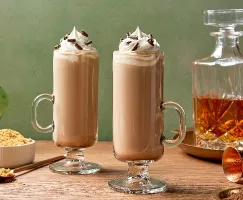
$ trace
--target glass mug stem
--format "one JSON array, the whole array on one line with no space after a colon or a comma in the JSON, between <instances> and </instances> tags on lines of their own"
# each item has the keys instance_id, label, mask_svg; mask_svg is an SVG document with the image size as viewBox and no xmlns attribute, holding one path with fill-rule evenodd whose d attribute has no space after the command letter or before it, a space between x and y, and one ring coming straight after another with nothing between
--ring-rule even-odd
<instances>
[{"instance_id":1,"label":"glass mug stem","mask_svg":"<svg viewBox=\"0 0 243 200\"><path fill-rule=\"evenodd\" d=\"M141 164L139 163L133 162L129 162L128 165L128 179L133 180L131 179L139 180L141 183L141 179L145 181L149 180L150 177L148 168L149 164L148 162L145 162Z\"/></svg>"},{"instance_id":2,"label":"glass mug stem","mask_svg":"<svg viewBox=\"0 0 243 200\"><path fill-rule=\"evenodd\" d=\"M54 96L49 94L45 94L47 93L39 95L35 98L32 104L32 110L31 121L34 128L39 132L47 133L55 131L54 130L54 123L51 124L45 127L42 127L38 122L37 108L39 104L42 100L47 100L53 103L54 103Z\"/></svg>"}]
</instances>

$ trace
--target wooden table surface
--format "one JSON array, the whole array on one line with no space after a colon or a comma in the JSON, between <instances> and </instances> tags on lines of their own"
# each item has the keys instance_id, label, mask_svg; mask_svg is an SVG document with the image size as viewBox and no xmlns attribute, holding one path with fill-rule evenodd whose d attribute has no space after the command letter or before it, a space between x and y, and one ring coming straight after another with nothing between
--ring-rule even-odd
<instances>
[{"instance_id":1,"label":"wooden table surface","mask_svg":"<svg viewBox=\"0 0 243 200\"><path fill-rule=\"evenodd\" d=\"M0 184L0 200L19 199L53 199L57 200L62 199L80 200L84 199L121 200L127 199L132 200L156 199L165 200L173 199L174 200L211 200L211 194L217 190L228 187L243 186L228 182L224 175L220 164L200 160L189 156L185 154L177 147L165 148L165 155L157 162L150 165L150 173L153 177L165 180L168 184L168 191L164 193L145 195L128 194L115 192L109 188L107 182L112 179L126 174L127 168L127 164L119 161L114 158L112 151L112 142L100 142L85 151L85 155L88 161L96 162L102 165L102 171L96 174L90 175L62 175L51 172L47 166L24 174L20 174L14 182ZM55 146L52 141L37 141L36 150L36 157L35 162L63 154L64 150Z\"/></svg>"}]
</instances>

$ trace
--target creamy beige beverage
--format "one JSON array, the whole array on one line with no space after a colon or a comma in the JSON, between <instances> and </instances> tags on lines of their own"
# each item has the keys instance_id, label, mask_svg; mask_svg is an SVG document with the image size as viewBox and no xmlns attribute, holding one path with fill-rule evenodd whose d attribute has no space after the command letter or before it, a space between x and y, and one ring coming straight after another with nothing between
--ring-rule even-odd
<instances>
[{"instance_id":1,"label":"creamy beige beverage","mask_svg":"<svg viewBox=\"0 0 243 200\"><path fill-rule=\"evenodd\" d=\"M99 60L97 51L90 45L92 42L88 40L88 34L83 31L79 32L74 28L71 34L67 35L62 39L60 44L56 46L56 50L54 50L53 65L54 75L54 92L53 90L54 100L53 117L55 128L54 126L53 139L57 146L77 148L84 148L92 146L96 142L97 138L98 124L97 125L98 105L98 78Z\"/></svg>"},{"instance_id":2,"label":"creamy beige beverage","mask_svg":"<svg viewBox=\"0 0 243 200\"><path fill-rule=\"evenodd\" d=\"M115 154L116 158L123 161L146 160L156 161L163 155L163 147L160 142L161 135L163 134L163 114L160 110L160 105L163 99L163 54L160 52L159 45L153 37L142 32L138 29L132 34L128 33L126 39L121 40L119 47L119 51L115 51L113 55L113 139Z\"/></svg>"}]
</instances>

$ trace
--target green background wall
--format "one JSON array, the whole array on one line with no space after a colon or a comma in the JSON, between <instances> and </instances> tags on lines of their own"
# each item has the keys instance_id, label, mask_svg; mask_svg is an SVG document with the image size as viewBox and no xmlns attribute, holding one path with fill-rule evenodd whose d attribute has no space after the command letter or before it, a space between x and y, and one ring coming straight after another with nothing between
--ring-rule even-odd
<instances>
[{"instance_id":1,"label":"green background wall","mask_svg":"<svg viewBox=\"0 0 243 200\"><path fill-rule=\"evenodd\" d=\"M10 128L18 130L27 137L38 139L51 139L51 134L39 133L33 129L30 121L32 100L40 93L52 93L52 57L53 47L65 33L70 32L74 25L79 29L83 29L87 31L91 40L99 52L100 56L99 99L99 140L112 140L112 52L118 48L119 39L129 31L134 31L137 25L146 33L152 33L159 42L165 54L165 100L171 100L180 103L187 112L187 127L192 125L191 69L191 61L206 56L213 51L214 43L214 38L209 36L210 31L216 30L216 28L203 26L202 12L206 9L229 8L243 8L243 0L237 0L147 0L22 0L0 0L0 45L1 50L0 57L0 84L8 93L10 100L10 104L0 122L0 128ZM44 126L52 121L52 106L48 103L41 103L39 111L40 120ZM177 127L176 112L165 111L166 132Z\"/></svg>"}]
</instances>

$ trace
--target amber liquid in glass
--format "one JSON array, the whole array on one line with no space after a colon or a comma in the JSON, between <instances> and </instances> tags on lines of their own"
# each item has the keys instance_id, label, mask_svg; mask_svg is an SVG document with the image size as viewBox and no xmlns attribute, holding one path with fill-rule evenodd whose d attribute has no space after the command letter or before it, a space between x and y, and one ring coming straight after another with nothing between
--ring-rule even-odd
<instances>
[{"instance_id":1,"label":"amber liquid in glass","mask_svg":"<svg viewBox=\"0 0 243 200\"><path fill-rule=\"evenodd\" d=\"M243 99L233 99L213 98L205 96L194 98L194 124L196 136L196 145L206 148L223 149L228 145L233 146L237 145L238 142L243 140Z\"/></svg>"}]
</instances>

